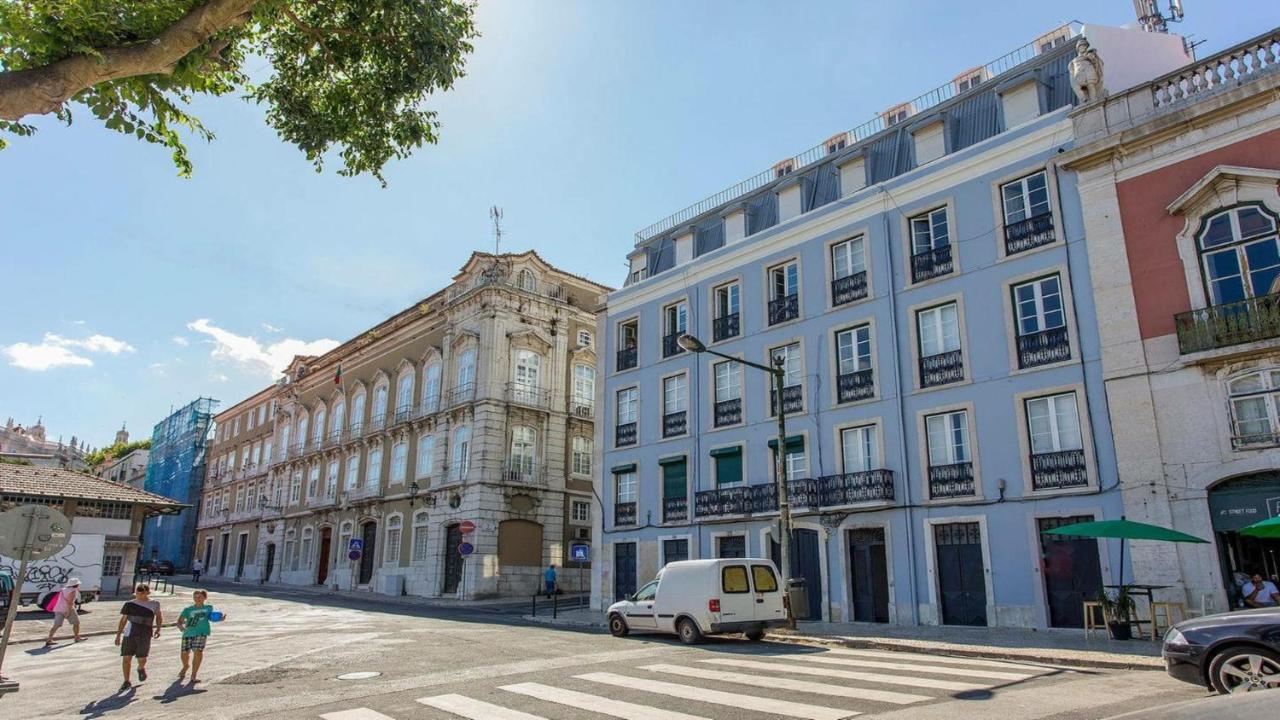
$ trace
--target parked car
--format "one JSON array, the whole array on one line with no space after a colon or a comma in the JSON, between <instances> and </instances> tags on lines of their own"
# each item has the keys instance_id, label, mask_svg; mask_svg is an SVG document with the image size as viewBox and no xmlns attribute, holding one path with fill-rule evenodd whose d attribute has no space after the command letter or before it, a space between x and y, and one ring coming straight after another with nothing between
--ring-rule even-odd
<instances>
[{"instance_id":1,"label":"parked car","mask_svg":"<svg viewBox=\"0 0 1280 720\"><path fill-rule=\"evenodd\" d=\"M1263 608L1251 610L1216 614L1187 620L1176 624L1164 637L1163 653L1168 673L1174 678L1202 686L1224 694L1280 687L1280 608Z\"/></svg>"},{"instance_id":2,"label":"parked car","mask_svg":"<svg viewBox=\"0 0 1280 720\"><path fill-rule=\"evenodd\" d=\"M675 633L685 644L696 644L706 634L743 633L751 640L761 640L767 628L786 624L784 594L776 567L770 560L757 558L690 560L669 563L659 573L657 578L626 599L610 605L606 613L609 629L614 636L622 637L634 632Z\"/></svg>"},{"instance_id":3,"label":"parked car","mask_svg":"<svg viewBox=\"0 0 1280 720\"><path fill-rule=\"evenodd\" d=\"M145 575L162 575L171 576L175 574L175 567L173 562L168 560L157 560L153 559L143 563L139 566L138 573Z\"/></svg>"}]
</instances>

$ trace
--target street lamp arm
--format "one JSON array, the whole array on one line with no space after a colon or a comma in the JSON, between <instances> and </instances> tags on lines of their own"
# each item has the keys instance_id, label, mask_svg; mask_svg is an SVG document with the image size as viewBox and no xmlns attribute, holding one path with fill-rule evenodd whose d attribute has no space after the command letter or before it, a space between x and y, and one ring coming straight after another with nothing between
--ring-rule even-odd
<instances>
[{"instance_id":1,"label":"street lamp arm","mask_svg":"<svg viewBox=\"0 0 1280 720\"><path fill-rule=\"evenodd\" d=\"M703 352L740 363L744 365L770 373L779 375L785 372L780 368L770 367L766 365L746 360L723 353L707 348Z\"/></svg>"}]
</instances>

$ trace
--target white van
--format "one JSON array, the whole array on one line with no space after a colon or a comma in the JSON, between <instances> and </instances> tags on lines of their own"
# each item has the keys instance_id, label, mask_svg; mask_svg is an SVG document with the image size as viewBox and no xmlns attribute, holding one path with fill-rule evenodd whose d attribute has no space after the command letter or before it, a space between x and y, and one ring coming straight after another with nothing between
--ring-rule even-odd
<instances>
[{"instance_id":1,"label":"white van","mask_svg":"<svg viewBox=\"0 0 1280 720\"><path fill-rule=\"evenodd\" d=\"M610 606L607 611L608 626L613 636L622 637L633 631L642 632L675 633L686 644L695 644L706 634L743 632L750 640L759 640L764 636L766 628L785 625L786 619L782 588L776 568L770 560L757 558L736 558L680 561L669 563L658 573L658 577L631 596Z\"/></svg>"}]
</instances>

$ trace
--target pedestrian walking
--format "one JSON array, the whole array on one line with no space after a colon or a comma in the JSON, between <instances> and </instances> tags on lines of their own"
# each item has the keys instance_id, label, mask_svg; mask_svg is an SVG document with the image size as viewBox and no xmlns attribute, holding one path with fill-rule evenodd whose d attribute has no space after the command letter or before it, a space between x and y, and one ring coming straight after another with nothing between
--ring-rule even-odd
<instances>
[{"instance_id":1,"label":"pedestrian walking","mask_svg":"<svg viewBox=\"0 0 1280 720\"><path fill-rule=\"evenodd\" d=\"M63 623L69 621L72 627L74 635L74 642L79 642L85 639L80 633L80 622L76 608L76 604L79 600L79 589L81 582L79 578L71 578L66 584L56 595L51 608L54 616L52 626L46 639L45 647L50 647L54 645L54 636Z\"/></svg>"},{"instance_id":2,"label":"pedestrian walking","mask_svg":"<svg viewBox=\"0 0 1280 720\"><path fill-rule=\"evenodd\" d=\"M203 654L210 631L210 621L216 619L225 619L225 614L215 613L213 606L207 603L207 591L196 589L193 593L193 604L183 609L177 621L178 628L182 631L181 652L182 668L179 675L179 682L185 678L189 668L191 672L190 682L194 685L199 682L198 675L202 662Z\"/></svg>"},{"instance_id":3,"label":"pedestrian walking","mask_svg":"<svg viewBox=\"0 0 1280 720\"><path fill-rule=\"evenodd\" d=\"M204 568L202 563L198 558L193 562L192 569L193 583L198 583Z\"/></svg>"},{"instance_id":4,"label":"pedestrian walking","mask_svg":"<svg viewBox=\"0 0 1280 720\"><path fill-rule=\"evenodd\" d=\"M122 606L120 619L114 643L121 648L123 679L119 692L124 692L132 687L130 676L132 662L135 657L138 662L137 673L139 681L147 680L146 665L152 639L160 637L163 618L159 602L150 599L150 587L145 584L140 584L135 587L134 597Z\"/></svg>"},{"instance_id":5,"label":"pedestrian walking","mask_svg":"<svg viewBox=\"0 0 1280 720\"><path fill-rule=\"evenodd\" d=\"M555 592L557 579L556 566L552 562L544 573L545 589L547 598L551 598Z\"/></svg>"}]
</instances>

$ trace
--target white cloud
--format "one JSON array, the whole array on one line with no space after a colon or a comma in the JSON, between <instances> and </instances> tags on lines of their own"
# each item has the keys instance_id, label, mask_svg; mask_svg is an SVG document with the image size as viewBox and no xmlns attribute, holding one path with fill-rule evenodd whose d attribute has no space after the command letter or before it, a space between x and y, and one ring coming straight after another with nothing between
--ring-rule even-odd
<instances>
[{"instance_id":1,"label":"white cloud","mask_svg":"<svg viewBox=\"0 0 1280 720\"><path fill-rule=\"evenodd\" d=\"M113 355L136 352L134 348L126 342L105 335L95 334L83 339L71 339L52 333L46 333L39 344L19 343L0 348L12 366L35 371L43 371L58 367L77 366L92 366L94 361L85 355L92 352Z\"/></svg>"},{"instance_id":2,"label":"white cloud","mask_svg":"<svg viewBox=\"0 0 1280 720\"><path fill-rule=\"evenodd\" d=\"M276 333L281 332L282 328L273 325L269 323L263 322L261 326L264 330L270 333Z\"/></svg>"},{"instance_id":3,"label":"white cloud","mask_svg":"<svg viewBox=\"0 0 1280 720\"><path fill-rule=\"evenodd\" d=\"M212 380L216 382L229 382L230 378L226 375L222 373L214 373L211 377Z\"/></svg>"},{"instance_id":4,"label":"white cloud","mask_svg":"<svg viewBox=\"0 0 1280 720\"><path fill-rule=\"evenodd\" d=\"M311 341L289 338L265 345L252 336L239 335L214 325L209 319L197 319L187 325L188 329L209 336L214 346L211 355L214 359L225 360L245 366L254 371L273 376L283 372L295 355L317 355L325 353L339 345L338 341L326 338Z\"/></svg>"},{"instance_id":5,"label":"white cloud","mask_svg":"<svg viewBox=\"0 0 1280 720\"><path fill-rule=\"evenodd\" d=\"M171 338L172 342L180 346L185 347L189 345L189 340L184 336L176 335Z\"/></svg>"}]
</instances>

